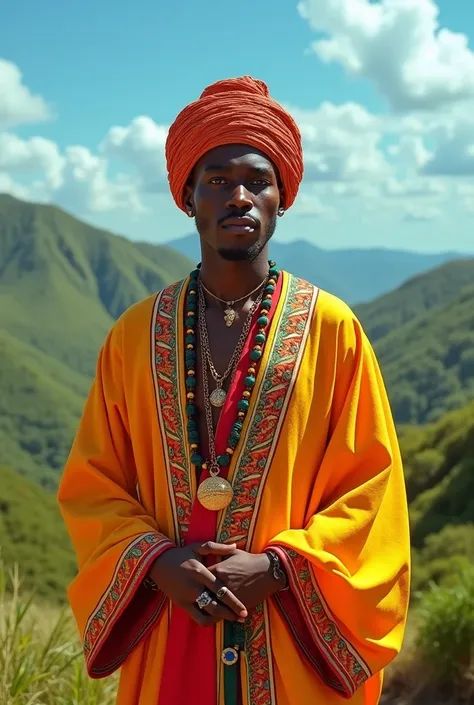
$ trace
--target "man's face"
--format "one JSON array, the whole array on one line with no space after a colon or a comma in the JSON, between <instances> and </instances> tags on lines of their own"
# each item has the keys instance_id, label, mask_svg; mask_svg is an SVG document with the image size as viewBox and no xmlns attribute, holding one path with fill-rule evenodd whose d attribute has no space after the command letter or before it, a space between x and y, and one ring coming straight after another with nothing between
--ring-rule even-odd
<instances>
[{"instance_id":1,"label":"man's face","mask_svg":"<svg viewBox=\"0 0 474 705\"><path fill-rule=\"evenodd\" d=\"M187 188L186 203L190 205L195 215L197 229L202 239L225 259L236 261L243 260L253 260L259 255L275 230L278 209L283 203L276 170L271 161L260 151L245 145L225 145L210 150L197 163L193 171L192 182Z\"/></svg>"}]
</instances>

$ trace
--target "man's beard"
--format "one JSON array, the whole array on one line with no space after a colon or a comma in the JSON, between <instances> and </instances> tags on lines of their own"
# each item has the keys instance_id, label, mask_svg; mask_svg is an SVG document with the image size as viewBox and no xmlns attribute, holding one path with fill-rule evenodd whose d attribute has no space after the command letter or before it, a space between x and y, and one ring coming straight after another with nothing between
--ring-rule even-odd
<instances>
[{"instance_id":1,"label":"man's beard","mask_svg":"<svg viewBox=\"0 0 474 705\"><path fill-rule=\"evenodd\" d=\"M269 221L265 230L264 237L245 247L245 243L241 246L218 246L215 248L218 253L224 260L236 262L253 262L258 258L267 245L269 241L275 232L277 220L275 215L273 219ZM199 233L204 240L207 239L201 234L206 231L206 226L196 218L196 226Z\"/></svg>"}]
</instances>

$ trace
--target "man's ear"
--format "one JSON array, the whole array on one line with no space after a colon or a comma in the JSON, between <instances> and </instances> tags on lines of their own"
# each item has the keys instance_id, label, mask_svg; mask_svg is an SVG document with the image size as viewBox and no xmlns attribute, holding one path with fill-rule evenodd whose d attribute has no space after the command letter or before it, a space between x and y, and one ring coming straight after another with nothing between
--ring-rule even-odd
<instances>
[{"instance_id":1,"label":"man's ear","mask_svg":"<svg viewBox=\"0 0 474 705\"><path fill-rule=\"evenodd\" d=\"M279 213L283 214L285 211L285 199L286 201L284 188L281 186L279 189L280 198L279 209Z\"/></svg>"},{"instance_id":2,"label":"man's ear","mask_svg":"<svg viewBox=\"0 0 474 705\"><path fill-rule=\"evenodd\" d=\"M184 201L186 212L189 217L194 217L195 213L194 201L193 194L193 189L192 185L189 181L184 188Z\"/></svg>"}]
</instances>

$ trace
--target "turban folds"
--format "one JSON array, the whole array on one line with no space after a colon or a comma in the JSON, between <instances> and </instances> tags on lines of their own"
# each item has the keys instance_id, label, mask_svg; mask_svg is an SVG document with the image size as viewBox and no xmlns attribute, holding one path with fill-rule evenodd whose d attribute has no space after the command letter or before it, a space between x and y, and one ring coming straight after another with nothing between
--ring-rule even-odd
<instances>
[{"instance_id":1,"label":"turban folds","mask_svg":"<svg viewBox=\"0 0 474 705\"><path fill-rule=\"evenodd\" d=\"M207 87L198 99L187 106L179 113L169 130L165 150L169 183L172 196L180 209L185 210L184 197L184 187L195 164L206 152L221 145L235 143L246 144L260 150L271 160L278 170L285 193L285 209L290 208L296 197L303 174L303 158L300 132L293 118L281 105L271 98L266 83L248 76L219 81Z\"/></svg>"}]
</instances>

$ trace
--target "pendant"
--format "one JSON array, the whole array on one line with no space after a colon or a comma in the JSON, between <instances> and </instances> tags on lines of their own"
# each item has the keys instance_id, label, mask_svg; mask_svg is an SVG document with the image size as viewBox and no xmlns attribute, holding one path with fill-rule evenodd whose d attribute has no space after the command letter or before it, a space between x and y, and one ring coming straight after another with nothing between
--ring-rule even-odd
<instances>
[{"instance_id":1,"label":"pendant","mask_svg":"<svg viewBox=\"0 0 474 705\"><path fill-rule=\"evenodd\" d=\"M216 388L210 395L209 399L211 403L214 407L221 407L225 404L227 393L221 388Z\"/></svg>"},{"instance_id":2,"label":"pendant","mask_svg":"<svg viewBox=\"0 0 474 705\"><path fill-rule=\"evenodd\" d=\"M224 318L226 326L229 327L232 325L236 317L236 313L234 309L230 307L229 307L225 310L224 314Z\"/></svg>"},{"instance_id":3,"label":"pendant","mask_svg":"<svg viewBox=\"0 0 474 705\"><path fill-rule=\"evenodd\" d=\"M198 500L204 508L213 511L217 511L226 508L232 500L233 496L233 489L229 482L225 479L217 475L213 475L202 482L199 487L197 493Z\"/></svg>"}]
</instances>

